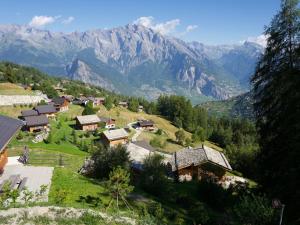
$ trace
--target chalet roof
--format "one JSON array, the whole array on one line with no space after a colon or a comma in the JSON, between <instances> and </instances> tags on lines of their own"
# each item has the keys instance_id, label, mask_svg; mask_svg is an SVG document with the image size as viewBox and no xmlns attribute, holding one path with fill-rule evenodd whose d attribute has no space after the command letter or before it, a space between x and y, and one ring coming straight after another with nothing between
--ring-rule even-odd
<instances>
[{"instance_id":1,"label":"chalet roof","mask_svg":"<svg viewBox=\"0 0 300 225\"><path fill-rule=\"evenodd\" d=\"M178 151L174 153L169 161L172 167L172 171L176 171L178 169L184 168L193 165L199 165L206 162L210 162L217 165L229 170L233 170L232 169L224 154L218 151L213 149L206 146L203 148L189 149L185 149Z\"/></svg>"},{"instance_id":2,"label":"chalet roof","mask_svg":"<svg viewBox=\"0 0 300 225\"><path fill-rule=\"evenodd\" d=\"M95 115L90 115L78 116L76 117L78 121L81 125L89 124L93 124L101 122L100 121L100 120L98 116L94 114Z\"/></svg>"},{"instance_id":3,"label":"chalet roof","mask_svg":"<svg viewBox=\"0 0 300 225\"><path fill-rule=\"evenodd\" d=\"M23 110L22 112L21 110L21 115L24 117L33 116L37 116L38 114L39 113L35 110Z\"/></svg>"},{"instance_id":4,"label":"chalet roof","mask_svg":"<svg viewBox=\"0 0 300 225\"><path fill-rule=\"evenodd\" d=\"M132 143L142 148L146 149L150 151L154 151L153 152L155 151L155 147L154 149L148 142L141 140L143 141L136 141Z\"/></svg>"},{"instance_id":5,"label":"chalet roof","mask_svg":"<svg viewBox=\"0 0 300 225\"><path fill-rule=\"evenodd\" d=\"M56 105L63 105L64 101L65 103L65 98L61 97L57 97L53 99L52 102Z\"/></svg>"},{"instance_id":6,"label":"chalet roof","mask_svg":"<svg viewBox=\"0 0 300 225\"><path fill-rule=\"evenodd\" d=\"M142 121L138 121L139 126L143 127L144 126L153 126L154 124L154 122L150 120L140 120Z\"/></svg>"},{"instance_id":7,"label":"chalet roof","mask_svg":"<svg viewBox=\"0 0 300 225\"><path fill-rule=\"evenodd\" d=\"M50 122L49 121L46 115L38 115L40 116L35 116L25 117L26 126L30 127L39 126L46 125Z\"/></svg>"},{"instance_id":8,"label":"chalet roof","mask_svg":"<svg viewBox=\"0 0 300 225\"><path fill-rule=\"evenodd\" d=\"M5 116L1 116L0 114L0 152L4 149L10 140L17 131L23 126L23 122L20 120L15 119Z\"/></svg>"},{"instance_id":9,"label":"chalet roof","mask_svg":"<svg viewBox=\"0 0 300 225\"><path fill-rule=\"evenodd\" d=\"M39 105L41 106L36 106L35 109L40 114L54 113L57 112L57 111L53 105Z\"/></svg>"},{"instance_id":10,"label":"chalet roof","mask_svg":"<svg viewBox=\"0 0 300 225\"><path fill-rule=\"evenodd\" d=\"M127 138L128 137L128 133L122 128L121 129L109 130L104 131L103 133L109 141L110 140L116 140L124 138Z\"/></svg>"}]
</instances>

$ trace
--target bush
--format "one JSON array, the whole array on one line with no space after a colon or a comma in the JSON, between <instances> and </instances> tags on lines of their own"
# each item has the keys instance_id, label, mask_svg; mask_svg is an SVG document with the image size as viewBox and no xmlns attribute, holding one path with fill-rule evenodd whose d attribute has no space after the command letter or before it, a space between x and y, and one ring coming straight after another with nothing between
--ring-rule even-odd
<instances>
[{"instance_id":1,"label":"bush","mask_svg":"<svg viewBox=\"0 0 300 225\"><path fill-rule=\"evenodd\" d=\"M166 145L166 141L165 141L158 137L154 137L150 142L150 145L156 148L164 148Z\"/></svg>"}]
</instances>

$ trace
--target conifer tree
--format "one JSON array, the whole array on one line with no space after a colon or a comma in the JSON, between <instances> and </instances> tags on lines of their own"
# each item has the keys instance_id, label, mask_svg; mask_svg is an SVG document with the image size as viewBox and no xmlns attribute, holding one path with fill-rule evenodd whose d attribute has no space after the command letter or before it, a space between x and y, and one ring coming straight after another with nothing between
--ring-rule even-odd
<instances>
[{"instance_id":1,"label":"conifer tree","mask_svg":"<svg viewBox=\"0 0 300 225\"><path fill-rule=\"evenodd\" d=\"M300 60L299 53L300 31L300 13L298 0L283 0L281 4L281 9L275 16L265 31L267 39L267 46L264 53L257 66L256 71L252 79L254 98L255 102L254 107L256 119L256 123L260 136L260 143L261 149L258 156L258 160L260 167L261 182L268 191L274 197L279 197L286 204L290 218L297 215L293 209L300 209L300 194L299 190L300 184L300 109Z\"/></svg>"}]
</instances>

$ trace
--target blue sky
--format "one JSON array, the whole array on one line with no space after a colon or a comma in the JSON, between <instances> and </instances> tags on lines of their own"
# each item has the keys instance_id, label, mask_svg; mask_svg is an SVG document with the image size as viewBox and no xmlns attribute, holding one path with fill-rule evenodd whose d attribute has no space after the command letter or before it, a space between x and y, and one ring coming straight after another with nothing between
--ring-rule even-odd
<instances>
[{"instance_id":1,"label":"blue sky","mask_svg":"<svg viewBox=\"0 0 300 225\"><path fill-rule=\"evenodd\" d=\"M176 36L188 41L199 41L208 44L226 44L237 43L250 37L254 38L260 35L275 13L279 10L280 4L280 0L175 0L138 0L111 0L107 1L97 0L52 0L46 1L28 0L24 1L10 0L1 0L0 24L30 24L37 27L57 31L71 32L76 30L81 31L98 28L110 28L124 25L132 22L140 23L158 30L163 33Z\"/></svg>"}]
</instances>

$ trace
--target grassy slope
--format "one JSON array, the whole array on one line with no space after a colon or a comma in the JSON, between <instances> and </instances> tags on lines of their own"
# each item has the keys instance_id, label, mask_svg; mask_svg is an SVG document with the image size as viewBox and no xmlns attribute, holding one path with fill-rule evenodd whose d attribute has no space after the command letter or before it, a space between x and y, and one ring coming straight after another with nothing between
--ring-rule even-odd
<instances>
[{"instance_id":1,"label":"grassy slope","mask_svg":"<svg viewBox=\"0 0 300 225\"><path fill-rule=\"evenodd\" d=\"M35 95L35 93L34 92L30 90L26 90L22 87L19 86L15 84L9 83L0 83L0 95Z\"/></svg>"}]
</instances>

